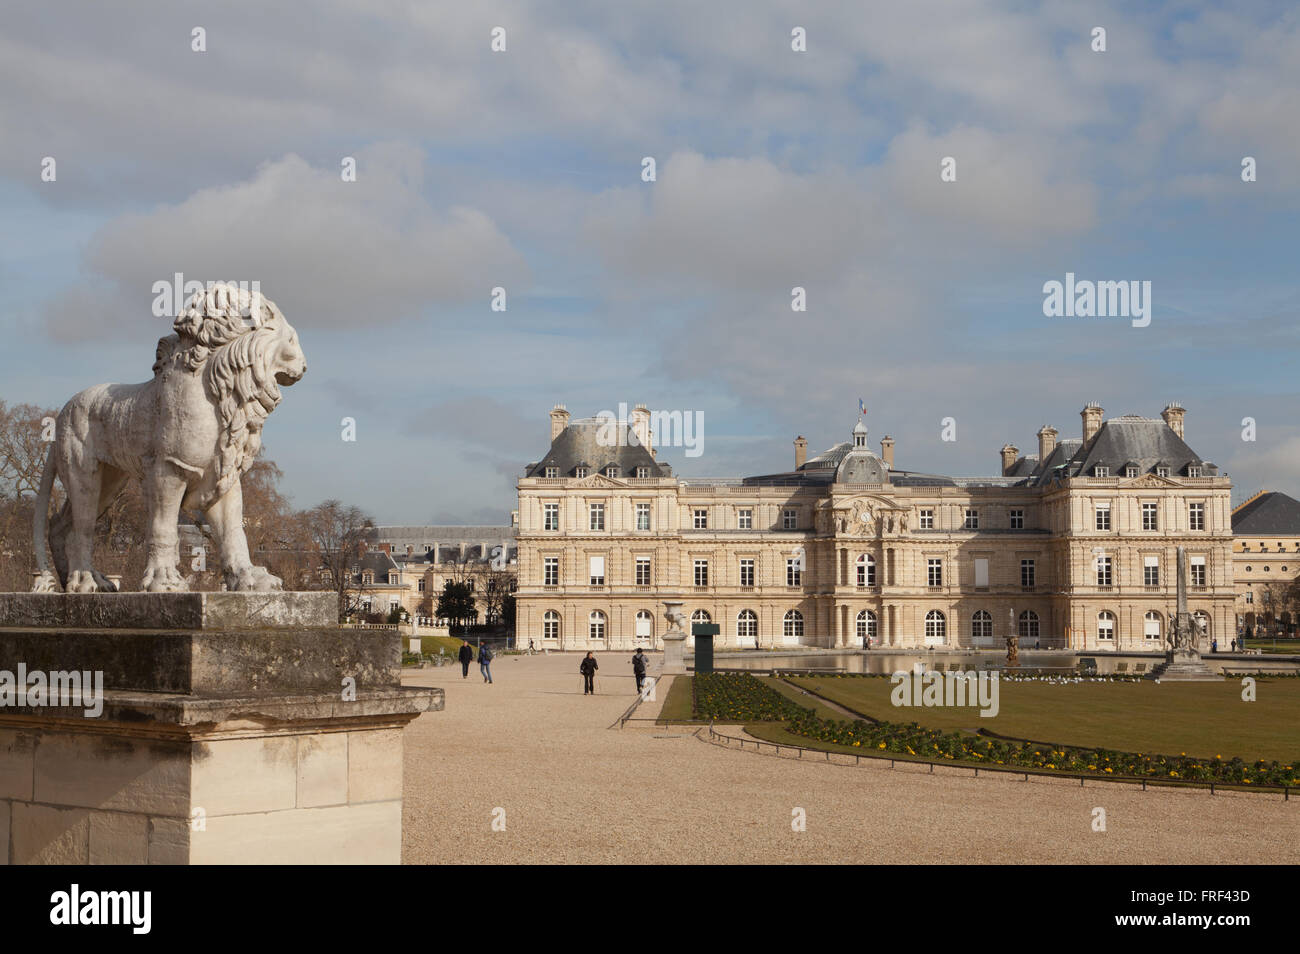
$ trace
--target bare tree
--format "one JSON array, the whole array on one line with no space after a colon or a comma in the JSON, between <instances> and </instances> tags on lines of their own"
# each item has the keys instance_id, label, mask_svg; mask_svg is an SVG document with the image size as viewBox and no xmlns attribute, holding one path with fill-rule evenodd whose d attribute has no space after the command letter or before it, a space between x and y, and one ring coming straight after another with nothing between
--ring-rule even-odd
<instances>
[{"instance_id":1,"label":"bare tree","mask_svg":"<svg viewBox=\"0 0 1300 954\"><path fill-rule=\"evenodd\" d=\"M35 567L32 534L35 501L50 442L46 439L57 411L28 404L8 405L0 399L0 591L25 591L31 587L31 574Z\"/></svg>"},{"instance_id":2,"label":"bare tree","mask_svg":"<svg viewBox=\"0 0 1300 954\"><path fill-rule=\"evenodd\" d=\"M338 598L339 621L343 620L354 607L356 587L353 582L353 567L358 564L367 538L374 527L373 520L358 507L347 505L336 499L330 499L303 514L306 530L315 550L320 565Z\"/></svg>"}]
</instances>

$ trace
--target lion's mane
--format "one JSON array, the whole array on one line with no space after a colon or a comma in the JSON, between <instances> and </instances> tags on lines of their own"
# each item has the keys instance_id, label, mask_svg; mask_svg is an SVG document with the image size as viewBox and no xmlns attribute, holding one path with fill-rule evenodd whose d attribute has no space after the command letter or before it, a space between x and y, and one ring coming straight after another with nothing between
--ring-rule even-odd
<instances>
[{"instance_id":1,"label":"lion's mane","mask_svg":"<svg viewBox=\"0 0 1300 954\"><path fill-rule=\"evenodd\" d=\"M263 423L282 398L272 367L273 351L284 315L267 299L231 284L216 284L193 296L173 323L176 335L160 340L155 375L174 360L178 367L190 373L202 373L207 392L214 398L221 426L216 494L220 498L252 464L260 448Z\"/></svg>"}]
</instances>

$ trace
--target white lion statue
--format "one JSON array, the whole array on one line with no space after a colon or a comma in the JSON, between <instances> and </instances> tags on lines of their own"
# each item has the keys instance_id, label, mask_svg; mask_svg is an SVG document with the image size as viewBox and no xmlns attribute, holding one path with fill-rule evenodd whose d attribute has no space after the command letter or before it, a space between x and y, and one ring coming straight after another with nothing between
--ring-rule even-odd
<instances>
[{"instance_id":1,"label":"white lion statue","mask_svg":"<svg viewBox=\"0 0 1300 954\"><path fill-rule=\"evenodd\" d=\"M153 380L134 385L102 384L79 392L61 410L42 476L33 528L38 572L36 592L106 592L117 587L92 566L93 527L132 476L141 481L149 524L146 530L146 566L141 588L150 592L183 591L187 586L178 569L178 518L180 509L203 512L218 541L222 571L228 590L279 590L282 581L251 562L244 530L241 478L259 452L263 423L281 400L279 385L292 385L304 375L307 365L296 332L272 302L232 284L215 284L192 296L172 326L176 333L158 340ZM58 515L48 518L49 503L55 475L61 480L68 497ZM46 552L47 530L55 571L51 572Z\"/></svg>"}]
</instances>

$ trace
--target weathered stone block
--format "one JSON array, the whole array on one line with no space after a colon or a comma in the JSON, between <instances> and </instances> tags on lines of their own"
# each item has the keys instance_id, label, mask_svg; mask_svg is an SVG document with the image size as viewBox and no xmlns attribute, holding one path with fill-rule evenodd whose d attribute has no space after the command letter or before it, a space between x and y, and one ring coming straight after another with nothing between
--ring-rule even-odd
<instances>
[{"instance_id":1,"label":"weathered stone block","mask_svg":"<svg viewBox=\"0 0 1300 954\"><path fill-rule=\"evenodd\" d=\"M148 837L148 864L181 865L189 863L190 839L190 821L186 819L164 818L149 818Z\"/></svg>"},{"instance_id":2,"label":"weathered stone block","mask_svg":"<svg viewBox=\"0 0 1300 954\"><path fill-rule=\"evenodd\" d=\"M90 864L147 864L149 860L149 818L144 815L110 812L91 812L89 819L89 840L88 859Z\"/></svg>"},{"instance_id":3,"label":"weathered stone block","mask_svg":"<svg viewBox=\"0 0 1300 954\"><path fill-rule=\"evenodd\" d=\"M0 728L0 797L26 801L32 798L33 763L36 737L32 733Z\"/></svg>"},{"instance_id":4,"label":"weathered stone block","mask_svg":"<svg viewBox=\"0 0 1300 954\"><path fill-rule=\"evenodd\" d=\"M298 736L298 790L297 805L301 808L344 804L348 802L348 738L342 732Z\"/></svg>"},{"instance_id":5,"label":"weathered stone block","mask_svg":"<svg viewBox=\"0 0 1300 954\"><path fill-rule=\"evenodd\" d=\"M348 801L353 804L402 798L403 752L403 730L399 728L353 732L348 735Z\"/></svg>"},{"instance_id":6,"label":"weathered stone block","mask_svg":"<svg viewBox=\"0 0 1300 954\"><path fill-rule=\"evenodd\" d=\"M253 812L279 811L297 806L297 739L292 736L264 736L208 741L197 744L192 775L192 807L202 808L209 820L215 816ZM191 812L188 806L183 814Z\"/></svg>"},{"instance_id":7,"label":"weathered stone block","mask_svg":"<svg viewBox=\"0 0 1300 954\"><path fill-rule=\"evenodd\" d=\"M189 810L190 766L188 746L180 742L165 742L105 735L56 732L42 735L36 749L33 799L41 803L153 814L185 816Z\"/></svg>"},{"instance_id":8,"label":"weathered stone block","mask_svg":"<svg viewBox=\"0 0 1300 954\"><path fill-rule=\"evenodd\" d=\"M192 832L191 864L400 864L401 840L401 802L394 801L364 804L298 809L286 812L225 816L209 819L206 832Z\"/></svg>"},{"instance_id":9,"label":"weathered stone block","mask_svg":"<svg viewBox=\"0 0 1300 954\"><path fill-rule=\"evenodd\" d=\"M12 864L86 864L88 860L89 824L90 813L87 809L57 808L43 805L18 802L12 804L11 826Z\"/></svg>"},{"instance_id":10,"label":"weathered stone block","mask_svg":"<svg viewBox=\"0 0 1300 954\"><path fill-rule=\"evenodd\" d=\"M331 592L275 592L69 593L0 593L0 627L79 628L114 629L255 630L329 627L337 624L337 596Z\"/></svg>"}]
</instances>

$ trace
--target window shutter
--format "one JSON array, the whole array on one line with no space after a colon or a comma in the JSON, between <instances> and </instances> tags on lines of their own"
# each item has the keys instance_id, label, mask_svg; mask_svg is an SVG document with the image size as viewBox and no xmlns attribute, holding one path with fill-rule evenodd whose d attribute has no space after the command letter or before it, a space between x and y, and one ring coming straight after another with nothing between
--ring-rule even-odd
<instances>
[{"instance_id":1,"label":"window shutter","mask_svg":"<svg viewBox=\"0 0 1300 954\"><path fill-rule=\"evenodd\" d=\"M989 584L988 563L988 559L975 559L975 587L987 587Z\"/></svg>"}]
</instances>

